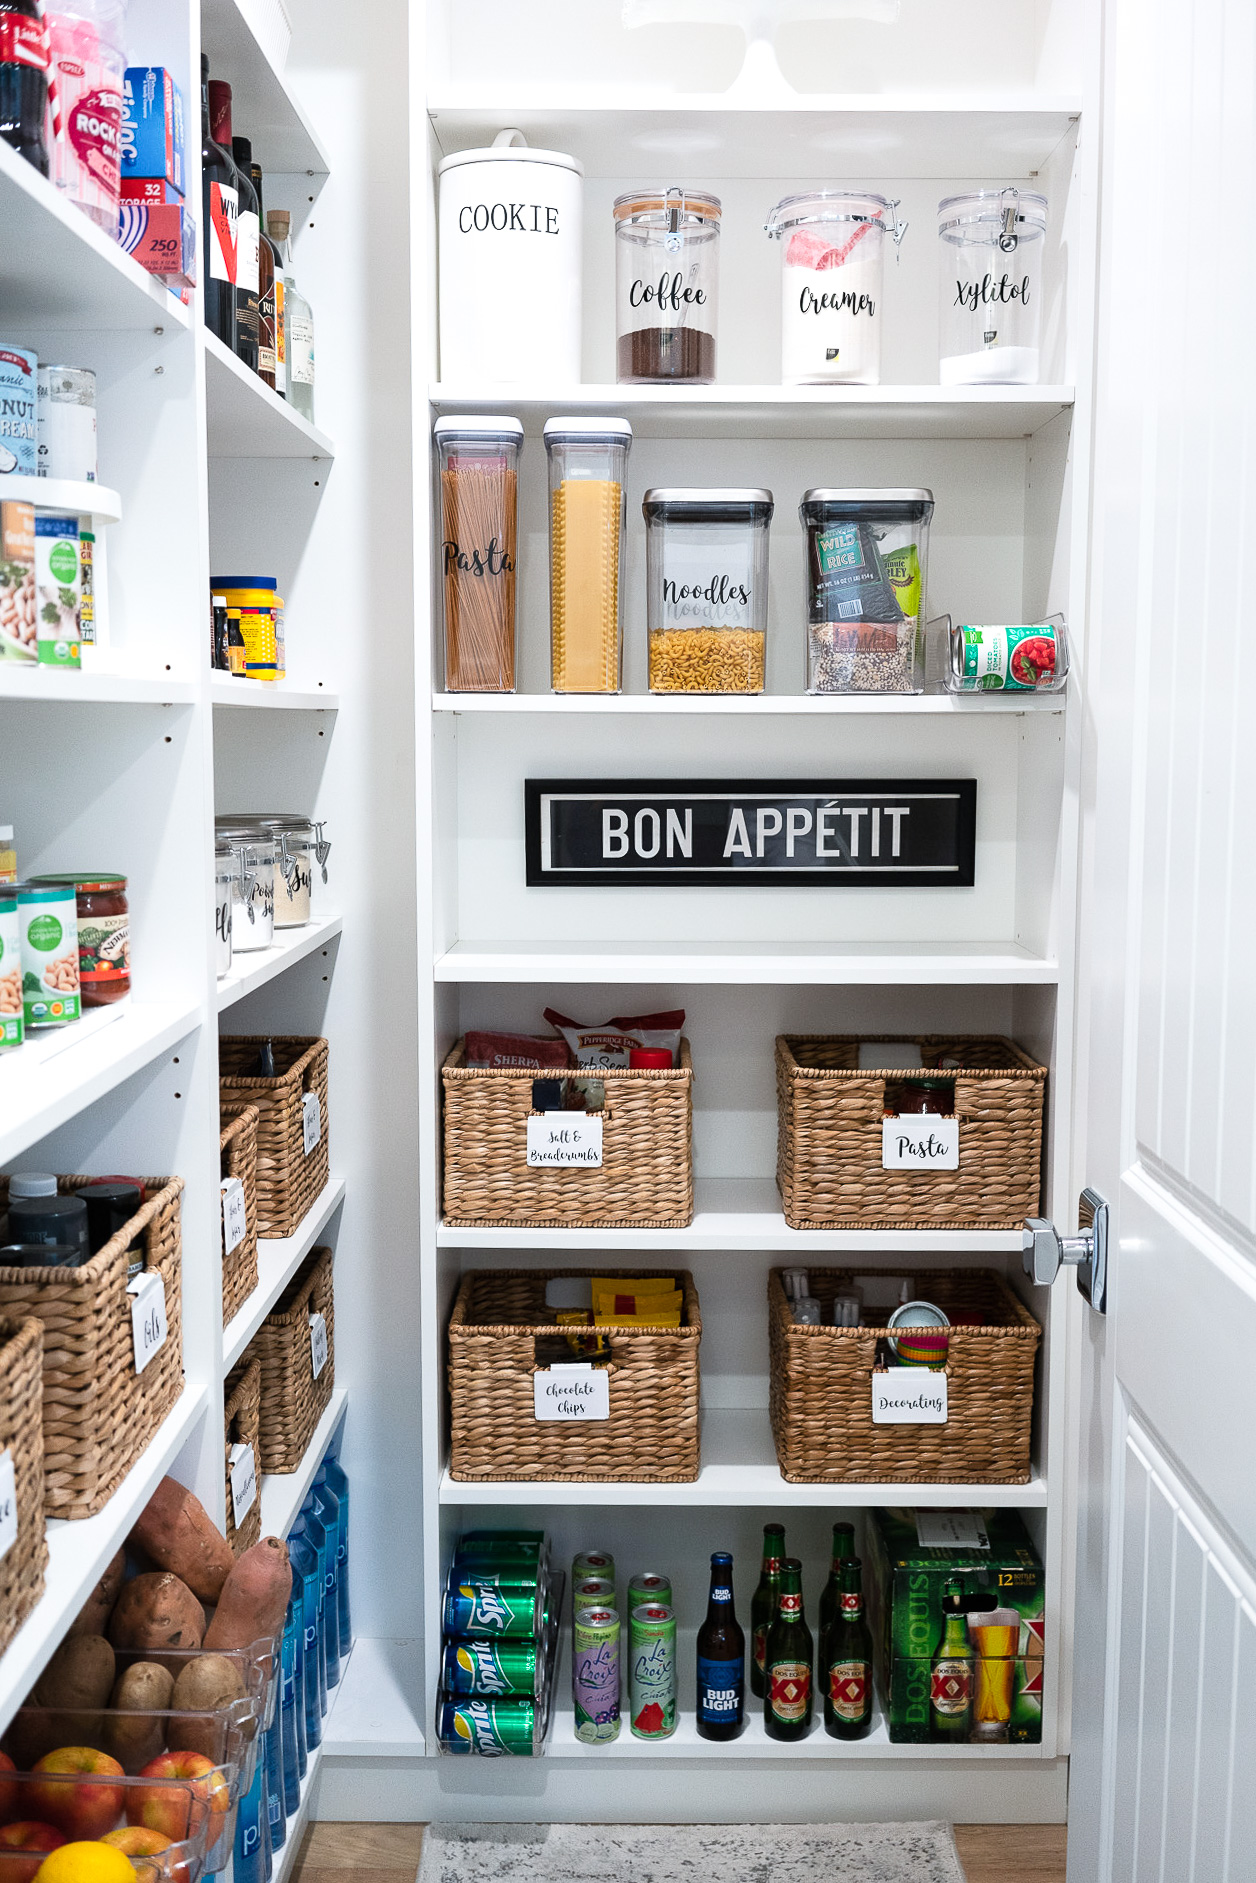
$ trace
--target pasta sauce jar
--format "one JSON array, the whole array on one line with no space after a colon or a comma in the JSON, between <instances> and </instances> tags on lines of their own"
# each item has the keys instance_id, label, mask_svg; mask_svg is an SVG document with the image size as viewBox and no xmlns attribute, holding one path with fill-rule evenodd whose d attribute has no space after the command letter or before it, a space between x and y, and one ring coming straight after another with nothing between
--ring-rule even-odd
<instances>
[{"instance_id":1,"label":"pasta sauce jar","mask_svg":"<svg viewBox=\"0 0 1256 1883\"><path fill-rule=\"evenodd\" d=\"M80 995L83 1008L106 1006L130 994L129 911L126 876L99 872L92 875L49 874L30 879L35 887L73 889L76 899Z\"/></svg>"}]
</instances>

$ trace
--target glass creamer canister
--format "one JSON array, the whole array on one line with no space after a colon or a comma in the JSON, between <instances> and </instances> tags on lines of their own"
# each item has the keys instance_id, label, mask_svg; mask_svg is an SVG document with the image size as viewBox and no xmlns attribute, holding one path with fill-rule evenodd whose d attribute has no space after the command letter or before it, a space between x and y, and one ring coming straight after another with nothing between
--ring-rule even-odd
<instances>
[{"instance_id":1,"label":"glass creamer canister","mask_svg":"<svg viewBox=\"0 0 1256 1883\"><path fill-rule=\"evenodd\" d=\"M221 979L230 971L233 953L232 916L237 867L235 849L230 841L220 837L215 841L215 964L216 976Z\"/></svg>"},{"instance_id":2,"label":"glass creamer canister","mask_svg":"<svg viewBox=\"0 0 1256 1883\"><path fill-rule=\"evenodd\" d=\"M944 385L999 383L1031 384L1038 382L1042 263L1048 199L1010 186L1000 191L982 191L944 199L939 206L940 276L940 383Z\"/></svg>"},{"instance_id":3,"label":"glass creamer canister","mask_svg":"<svg viewBox=\"0 0 1256 1883\"><path fill-rule=\"evenodd\" d=\"M649 645L649 684L651 692L761 693L765 686L769 523L774 509L772 493L764 489L656 489L646 491L642 507L647 526L647 614Z\"/></svg>"},{"instance_id":4,"label":"glass creamer canister","mask_svg":"<svg viewBox=\"0 0 1256 1883\"><path fill-rule=\"evenodd\" d=\"M705 191L690 192L675 185L662 192L632 191L618 197L614 205L616 244L617 375L619 383L683 381L708 384L716 378L719 242L722 208L718 198Z\"/></svg>"},{"instance_id":5,"label":"glass creamer canister","mask_svg":"<svg viewBox=\"0 0 1256 1883\"><path fill-rule=\"evenodd\" d=\"M880 382L884 245L887 232L899 244L907 225L893 220L898 201L866 192L820 191L784 198L770 213L764 230L782 242L782 382L787 383L841 383L874 385Z\"/></svg>"},{"instance_id":6,"label":"glass creamer canister","mask_svg":"<svg viewBox=\"0 0 1256 1883\"><path fill-rule=\"evenodd\" d=\"M232 921L232 954L266 949L274 945L275 889L278 846L272 837L259 831L254 822L223 817L216 821L216 838L230 842L235 854L237 872L233 890Z\"/></svg>"}]
</instances>

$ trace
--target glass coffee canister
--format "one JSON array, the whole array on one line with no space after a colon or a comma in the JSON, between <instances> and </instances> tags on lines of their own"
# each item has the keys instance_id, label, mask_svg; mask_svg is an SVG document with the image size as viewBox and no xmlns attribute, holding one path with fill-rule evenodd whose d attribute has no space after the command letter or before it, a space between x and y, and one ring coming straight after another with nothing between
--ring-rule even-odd
<instances>
[{"instance_id":1,"label":"glass coffee canister","mask_svg":"<svg viewBox=\"0 0 1256 1883\"><path fill-rule=\"evenodd\" d=\"M517 475L523 425L514 417L455 416L440 419L433 430L439 461L444 619L444 662L446 691L515 692L516 684Z\"/></svg>"},{"instance_id":2,"label":"glass coffee canister","mask_svg":"<svg viewBox=\"0 0 1256 1883\"><path fill-rule=\"evenodd\" d=\"M920 693L924 687L924 600L929 526L934 507L932 493L925 489L815 489L805 491L799 512L807 540L808 692L814 694L845 692Z\"/></svg>"},{"instance_id":3,"label":"glass coffee canister","mask_svg":"<svg viewBox=\"0 0 1256 1883\"><path fill-rule=\"evenodd\" d=\"M646 491L642 506L647 528L647 614L649 645L649 686L652 693L759 694L765 687L769 527L774 507L772 493L765 489L655 489Z\"/></svg>"},{"instance_id":4,"label":"glass coffee canister","mask_svg":"<svg viewBox=\"0 0 1256 1883\"><path fill-rule=\"evenodd\" d=\"M1042 265L1047 209L1046 197L1009 187L999 191L980 191L945 199L939 204L940 278L940 384L1038 383Z\"/></svg>"},{"instance_id":5,"label":"glass coffee canister","mask_svg":"<svg viewBox=\"0 0 1256 1883\"><path fill-rule=\"evenodd\" d=\"M617 375L619 383L713 382L716 376L719 245L722 212L720 200L708 192L674 186L662 191L631 191L617 198L614 205L616 244Z\"/></svg>"},{"instance_id":6,"label":"glass coffee canister","mask_svg":"<svg viewBox=\"0 0 1256 1883\"><path fill-rule=\"evenodd\" d=\"M215 844L215 961L216 977L220 979L230 972L233 954L233 908L238 868L235 847L230 840L217 836Z\"/></svg>"}]
</instances>

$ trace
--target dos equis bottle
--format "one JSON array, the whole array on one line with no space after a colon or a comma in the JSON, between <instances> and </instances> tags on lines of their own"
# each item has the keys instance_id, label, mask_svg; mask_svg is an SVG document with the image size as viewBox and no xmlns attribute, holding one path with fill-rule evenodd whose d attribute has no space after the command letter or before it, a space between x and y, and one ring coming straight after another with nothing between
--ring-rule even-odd
<instances>
[{"instance_id":1,"label":"dos equis bottle","mask_svg":"<svg viewBox=\"0 0 1256 1883\"><path fill-rule=\"evenodd\" d=\"M854 1526L849 1522L841 1521L833 1525L830 1575L821 1595L818 1610L818 1628L821 1639L837 1617L840 1607L841 1576L845 1564L855 1557Z\"/></svg>"},{"instance_id":2,"label":"dos equis bottle","mask_svg":"<svg viewBox=\"0 0 1256 1883\"><path fill-rule=\"evenodd\" d=\"M768 1633L765 1661L765 1731L770 1738L790 1741L804 1738L812 1727L813 1697L813 1638L804 1618L801 1585L801 1562L793 1557L784 1559L781 1569L776 1617Z\"/></svg>"},{"instance_id":3,"label":"dos equis bottle","mask_svg":"<svg viewBox=\"0 0 1256 1883\"><path fill-rule=\"evenodd\" d=\"M968 1635L964 1589L961 1579L950 1579L945 1584L943 1596L943 1633L931 1667L930 1709L932 1735L936 1740L966 1741L970 1732L973 1694L973 1667L974 1651Z\"/></svg>"},{"instance_id":4,"label":"dos equis bottle","mask_svg":"<svg viewBox=\"0 0 1256 1883\"><path fill-rule=\"evenodd\" d=\"M775 1615L781 1566L785 1553L785 1532L782 1523L770 1523L764 1527L763 1555L760 1579L751 1600L752 1656L750 1674L752 1695L763 1699L766 1692L764 1668L768 1632Z\"/></svg>"},{"instance_id":5,"label":"dos equis bottle","mask_svg":"<svg viewBox=\"0 0 1256 1883\"><path fill-rule=\"evenodd\" d=\"M851 1740L865 1737L872 1726L872 1639L864 1614L860 1558L843 1559L838 1577L837 1614L821 1635L821 1673L825 1730L830 1736Z\"/></svg>"}]
</instances>

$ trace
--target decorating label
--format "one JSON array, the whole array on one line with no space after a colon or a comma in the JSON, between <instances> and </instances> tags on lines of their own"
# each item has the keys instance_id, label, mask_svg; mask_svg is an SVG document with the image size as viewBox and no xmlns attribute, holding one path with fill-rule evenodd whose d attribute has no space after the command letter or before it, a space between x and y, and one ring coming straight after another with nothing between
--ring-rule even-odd
<instances>
[{"instance_id":1,"label":"decorating label","mask_svg":"<svg viewBox=\"0 0 1256 1883\"><path fill-rule=\"evenodd\" d=\"M308 1157L321 1139L321 1102L317 1091L303 1094L302 1103L303 1143L304 1155Z\"/></svg>"},{"instance_id":2,"label":"decorating label","mask_svg":"<svg viewBox=\"0 0 1256 1883\"><path fill-rule=\"evenodd\" d=\"M228 1255L244 1241L247 1231L245 1195L242 1179L230 1177L221 1180L223 1232L223 1254Z\"/></svg>"},{"instance_id":3,"label":"decorating label","mask_svg":"<svg viewBox=\"0 0 1256 1883\"><path fill-rule=\"evenodd\" d=\"M6 1448L0 1455L0 1560L5 1556L16 1542L18 1534L18 1523L15 1470L11 1452Z\"/></svg>"},{"instance_id":4,"label":"decorating label","mask_svg":"<svg viewBox=\"0 0 1256 1883\"><path fill-rule=\"evenodd\" d=\"M883 1121L882 1167L889 1170L959 1170L959 1122L957 1118L926 1115L894 1116Z\"/></svg>"},{"instance_id":5,"label":"decorating label","mask_svg":"<svg viewBox=\"0 0 1256 1883\"><path fill-rule=\"evenodd\" d=\"M872 1373L872 1418L874 1424L921 1424L938 1425L947 1423L948 1411L947 1373L924 1368L901 1367Z\"/></svg>"},{"instance_id":6,"label":"decorating label","mask_svg":"<svg viewBox=\"0 0 1256 1883\"><path fill-rule=\"evenodd\" d=\"M310 1315L310 1331L312 1374L314 1379L318 1379L327 1363L328 1357L328 1340L326 1319L321 1312L314 1311Z\"/></svg>"},{"instance_id":7,"label":"decorating label","mask_svg":"<svg viewBox=\"0 0 1256 1883\"><path fill-rule=\"evenodd\" d=\"M168 1328L164 1280L158 1270L145 1269L127 1283L127 1293L133 1298L131 1311L135 1366L137 1373L141 1373L167 1340Z\"/></svg>"},{"instance_id":8,"label":"decorating label","mask_svg":"<svg viewBox=\"0 0 1256 1883\"><path fill-rule=\"evenodd\" d=\"M252 1444L240 1443L230 1448L229 1465L234 1524L238 1529L256 1501L257 1492L255 1452Z\"/></svg>"},{"instance_id":9,"label":"decorating label","mask_svg":"<svg viewBox=\"0 0 1256 1883\"><path fill-rule=\"evenodd\" d=\"M527 1124L527 1164L529 1168L580 1166L601 1169L603 1158L603 1120L601 1115L563 1111L528 1115Z\"/></svg>"},{"instance_id":10,"label":"decorating label","mask_svg":"<svg viewBox=\"0 0 1256 1883\"><path fill-rule=\"evenodd\" d=\"M605 1421L609 1419L609 1372L607 1368L584 1364L560 1365L534 1372L534 1417L541 1422L582 1422Z\"/></svg>"}]
</instances>

